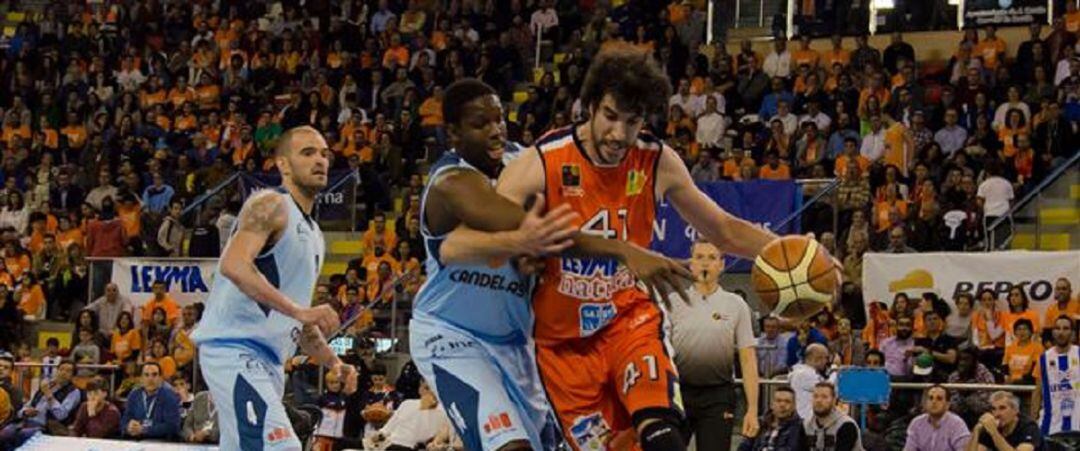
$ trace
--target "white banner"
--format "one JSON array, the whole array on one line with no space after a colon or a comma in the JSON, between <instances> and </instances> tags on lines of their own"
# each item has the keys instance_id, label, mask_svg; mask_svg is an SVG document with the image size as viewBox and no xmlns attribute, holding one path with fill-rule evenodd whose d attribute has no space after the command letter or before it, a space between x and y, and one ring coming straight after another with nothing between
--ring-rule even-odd
<instances>
[{"instance_id":1,"label":"white banner","mask_svg":"<svg viewBox=\"0 0 1080 451\"><path fill-rule=\"evenodd\" d=\"M40 433L28 441L19 449L23 451L52 451L56 450L75 451L101 451L105 450L112 451L217 451L219 447L211 445L200 445L173 443L167 443L151 441L129 441L94 439L69 437L51 436Z\"/></svg>"},{"instance_id":2,"label":"white banner","mask_svg":"<svg viewBox=\"0 0 1080 451\"><path fill-rule=\"evenodd\" d=\"M152 297L152 285L157 279L165 282L169 296L181 306L192 304L198 302L205 302L208 296L217 263L217 259L181 259L121 258L113 260L111 281L118 286L120 294L126 296L136 307L140 307Z\"/></svg>"},{"instance_id":3,"label":"white banner","mask_svg":"<svg viewBox=\"0 0 1080 451\"><path fill-rule=\"evenodd\" d=\"M971 293L974 297L981 289L991 289L997 293L1000 308L1007 308L1006 299L1009 289L1019 285L1028 296L1031 308L1041 316L1052 303L1054 282L1061 277L1067 278L1075 289L1080 286L1080 251L1042 252L1018 251L985 253L939 253L893 254L868 253L864 255L862 280L865 305L879 301L890 307L895 293L904 292L915 300L924 292L933 292L954 307L953 301L959 293Z\"/></svg>"}]
</instances>

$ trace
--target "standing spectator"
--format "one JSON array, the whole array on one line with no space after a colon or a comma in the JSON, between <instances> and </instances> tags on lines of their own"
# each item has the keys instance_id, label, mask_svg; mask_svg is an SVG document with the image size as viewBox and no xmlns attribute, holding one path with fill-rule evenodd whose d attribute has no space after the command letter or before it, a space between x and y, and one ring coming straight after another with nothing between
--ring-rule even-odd
<instances>
[{"instance_id":1,"label":"standing spectator","mask_svg":"<svg viewBox=\"0 0 1080 451\"><path fill-rule=\"evenodd\" d=\"M146 211L159 214L164 212L169 206L172 198L175 192L172 186L167 185L163 175L159 172L154 172L151 177L152 179L152 184L146 187L142 193L142 203Z\"/></svg>"},{"instance_id":2,"label":"standing spectator","mask_svg":"<svg viewBox=\"0 0 1080 451\"><path fill-rule=\"evenodd\" d=\"M915 49L908 43L903 40L903 36L901 31L894 31L891 37L891 44L884 50L883 57L884 68L891 74L899 73L901 61L906 61L911 62L915 61Z\"/></svg>"},{"instance_id":3,"label":"standing spectator","mask_svg":"<svg viewBox=\"0 0 1080 451\"><path fill-rule=\"evenodd\" d=\"M750 311L745 301L735 294L723 290L719 284L719 277L723 270L723 256L712 243L698 241L691 246L690 268L697 280L688 292L691 297L700 299L693 303L671 302L672 345L675 350L675 364L679 371L681 388L691 434L702 449L731 449L731 431L734 425L736 398L734 379L735 353L743 373L743 388L746 395L746 413L743 419L742 435L751 439L758 434L758 373Z\"/></svg>"},{"instance_id":4,"label":"standing spectator","mask_svg":"<svg viewBox=\"0 0 1080 451\"><path fill-rule=\"evenodd\" d=\"M727 125L727 119L718 109L717 101L715 96L708 96L705 100L705 110L697 119L697 127L695 139L702 148L707 150L716 149L722 147Z\"/></svg>"},{"instance_id":5,"label":"standing spectator","mask_svg":"<svg viewBox=\"0 0 1080 451\"><path fill-rule=\"evenodd\" d=\"M770 403L770 411L760 419L763 430L754 438L745 440L740 444L738 451L795 451L802 450L806 442L805 432L803 428L803 421L795 412L795 393L790 387L780 386L773 391Z\"/></svg>"},{"instance_id":6,"label":"standing spectator","mask_svg":"<svg viewBox=\"0 0 1080 451\"><path fill-rule=\"evenodd\" d=\"M762 70L770 77L787 78L791 76L792 58L791 54L786 48L787 40L781 38L774 40L774 49L766 57L762 66Z\"/></svg>"},{"instance_id":7,"label":"standing spectator","mask_svg":"<svg viewBox=\"0 0 1080 451\"><path fill-rule=\"evenodd\" d=\"M934 385L923 391L923 409L924 413L914 418L908 426L904 451L960 451L966 449L972 434L963 420L957 415L949 411L950 401L950 392L941 385Z\"/></svg>"},{"instance_id":8,"label":"standing spectator","mask_svg":"<svg viewBox=\"0 0 1080 451\"><path fill-rule=\"evenodd\" d=\"M1080 431L1080 424L1071 421L1075 407L1080 404L1080 390L1072 382L1080 379L1080 347L1073 344L1074 332L1073 320L1065 316L1061 316L1054 322L1053 337L1053 346L1040 355L1036 372L1037 388L1033 393L1031 406L1033 414L1038 411L1042 435L1047 436L1060 433Z\"/></svg>"},{"instance_id":9,"label":"standing spectator","mask_svg":"<svg viewBox=\"0 0 1080 451\"><path fill-rule=\"evenodd\" d=\"M51 190L49 204L55 210L61 212L70 212L75 210L82 205L84 197L83 190L79 186L72 184L72 175L66 170L61 170L57 176L57 186Z\"/></svg>"},{"instance_id":10,"label":"standing spectator","mask_svg":"<svg viewBox=\"0 0 1080 451\"><path fill-rule=\"evenodd\" d=\"M100 210L103 202L105 198L109 198L114 202L118 201L119 190L113 183L110 172L106 169L102 169L98 176L98 182L97 186L90 190L84 201L95 209Z\"/></svg>"},{"instance_id":11,"label":"standing spectator","mask_svg":"<svg viewBox=\"0 0 1080 451\"><path fill-rule=\"evenodd\" d=\"M812 451L859 451L863 450L860 431L857 423L846 414L837 408L837 399L835 386L829 382L818 382L813 388L813 397L812 416L808 415L804 422L804 428L806 435L808 449Z\"/></svg>"},{"instance_id":12,"label":"standing spectator","mask_svg":"<svg viewBox=\"0 0 1080 451\"><path fill-rule=\"evenodd\" d=\"M542 0L539 7L532 14L530 20L530 29L534 34L541 35L548 35L550 40L559 41L559 32L557 27L559 26L559 18L554 6L554 0Z\"/></svg>"},{"instance_id":13,"label":"standing spectator","mask_svg":"<svg viewBox=\"0 0 1080 451\"><path fill-rule=\"evenodd\" d=\"M789 384L795 393L796 407L799 417L809 419L815 411L816 387L819 383L835 379L831 377L826 379L825 372L830 362L828 349L823 344L815 343L807 347L803 363L796 364L792 369L789 378Z\"/></svg>"},{"instance_id":14,"label":"standing spectator","mask_svg":"<svg viewBox=\"0 0 1080 451\"><path fill-rule=\"evenodd\" d=\"M762 335L757 338L757 346L755 351L758 358L758 368L764 378L768 379L780 374L787 374L789 367L787 360L787 344L792 337L791 333L781 331L779 318L771 315L762 318L761 323Z\"/></svg>"},{"instance_id":15,"label":"standing spectator","mask_svg":"<svg viewBox=\"0 0 1080 451\"><path fill-rule=\"evenodd\" d=\"M170 202L168 212L157 232L157 243L161 248L165 255L171 257L178 257L182 256L184 248L183 243L187 232L186 229L180 221L184 205L181 200L177 199Z\"/></svg>"},{"instance_id":16,"label":"standing spectator","mask_svg":"<svg viewBox=\"0 0 1080 451\"><path fill-rule=\"evenodd\" d=\"M120 428L121 413L117 407L107 399L108 393L108 388L103 379L93 379L86 386L86 401L79 407L72 430L72 435L76 437L99 438L111 438L117 435Z\"/></svg>"},{"instance_id":17,"label":"standing spectator","mask_svg":"<svg viewBox=\"0 0 1080 451\"><path fill-rule=\"evenodd\" d=\"M1012 393L1004 391L996 391L991 396L992 412L984 413L973 430L971 440L968 445L967 451L998 451L1015 450L1020 451L1043 450L1042 434L1035 422L1020 415L1019 406L1019 400Z\"/></svg>"},{"instance_id":18,"label":"standing spectator","mask_svg":"<svg viewBox=\"0 0 1080 451\"><path fill-rule=\"evenodd\" d=\"M209 391L203 391L196 394L187 415L184 419L181 436L186 443L217 443L220 431L218 427L217 410Z\"/></svg>"},{"instance_id":19,"label":"standing spectator","mask_svg":"<svg viewBox=\"0 0 1080 451\"><path fill-rule=\"evenodd\" d=\"M1014 190L1012 184L1002 176L1001 162L992 161L984 168L987 176L978 186L977 193L977 202L982 210L984 221L984 227L1004 215L1010 210L1014 194ZM1009 234L998 233L996 238L997 242L987 244L995 251Z\"/></svg>"},{"instance_id":20,"label":"standing spectator","mask_svg":"<svg viewBox=\"0 0 1080 451\"><path fill-rule=\"evenodd\" d=\"M163 383L161 368L159 364L154 362L142 363L142 385L129 393L121 421L122 435L127 438L168 440L178 435L180 428L180 405L178 397L172 389Z\"/></svg>"},{"instance_id":21,"label":"standing spectator","mask_svg":"<svg viewBox=\"0 0 1080 451\"><path fill-rule=\"evenodd\" d=\"M102 202L102 206L96 218L87 218L86 233L86 239L87 257L123 257L126 252L125 247L129 237L123 220L117 217L112 198L107 197ZM2 215L0 215L0 222L2 222Z\"/></svg>"}]
</instances>

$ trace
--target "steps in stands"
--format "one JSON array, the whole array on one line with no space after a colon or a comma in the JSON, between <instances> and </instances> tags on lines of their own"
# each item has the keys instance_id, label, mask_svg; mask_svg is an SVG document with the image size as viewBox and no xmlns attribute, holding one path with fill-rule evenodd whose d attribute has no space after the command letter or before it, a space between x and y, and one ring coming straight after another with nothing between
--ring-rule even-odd
<instances>
[{"instance_id":1,"label":"steps in stands","mask_svg":"<svg viewBox=\"0 0 1080 451\"><path fill-rule=\"evenodd\" d=\"M1040 200L1032 202L1017 215L1014 235L1010 247L1014 249L1039 250L1059 250L1080 249L1080 172L1074 167L1044 190Z\"/></svg>"},{"instance_id":2,"label":"steps in stands","mask_svg":"<svg viewBox=\"0 0 1080 451\"><path fill-rule=\"evenodd\" d=\"M337 274L344 274L348 261L360 257L363 253L362 236L363 232L325 232L324 237L326 241L326 258L321 273L321 279L326 280L332 275Z\"/></svg>"}]
</instances>

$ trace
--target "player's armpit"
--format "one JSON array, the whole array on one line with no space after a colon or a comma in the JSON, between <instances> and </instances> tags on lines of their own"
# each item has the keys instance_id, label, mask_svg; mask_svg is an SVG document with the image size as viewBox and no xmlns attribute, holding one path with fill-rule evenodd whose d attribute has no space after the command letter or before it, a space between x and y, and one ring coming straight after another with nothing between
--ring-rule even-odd
<instances>
[{"instance_id":1,"label":"player's armpit","mask_svg":"<svg viewBox=\"0 0 1080 451\"><path fill-rule=\"evenodd\" d=\"M443 233L460 223L476 230L491 232L513 230L519 226L525 214L522 208L496 192L485 177L474 171L456 170L448 173L435 180L429 193L430 198L428 204L431 209L425 212L429 226L435 234Z\"/></svg>"},{"instance_id":2,"label":"player's armpit","mask_svg":"<svg viewBox=\"0 0 1080 451\"><path fill-rule=\"evenodd\" d=\"M255 193L246 203L239 214L236 231L229 241L221 256L220 264L221 274L235 284L243 293L256 301L266 305L291 317L295 316L297 307L268 281L259 271L254 262L264 247L284 229L288 221L288 214L286 200L283 195L270 191Z\"/></svg>"},{"instance_id":3,"label":"player's armpit","mask_svg":"<svg viewBox=\"0 0 1080 451\"><path fill-rule=\"evenodd\" d=\"M681 216L709 241L718 247L721 251L746 258L755 258L765 246L778 236L769 231L732 215L721 208L696 187L684 163L671 148L665 147L658 166L657 175L657 198L666 197Z\"/></svg>"}]
</instances>

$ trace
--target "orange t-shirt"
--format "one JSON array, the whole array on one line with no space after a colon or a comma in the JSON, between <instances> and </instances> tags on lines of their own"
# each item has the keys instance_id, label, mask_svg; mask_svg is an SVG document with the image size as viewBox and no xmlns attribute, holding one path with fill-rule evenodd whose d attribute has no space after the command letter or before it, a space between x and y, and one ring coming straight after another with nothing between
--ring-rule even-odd
<instances>
[{"instance_id":1,"label":"orange t-shirt","mask_svg":"<svg viewBox=\"0 0 1080 451\"><path fill-rule=\"evenodd\" d=\"M1003 349L1005 346L1005 335L1004 333L995 339L991 340L989 333L989 328L987 322L983 317L982 312L975 312L972 316L972 324L973 332L978 339L979 347L983 349L992 348L999 348ZM995 310L991 315L992 320L1000 327L1003 327L1003 312Z\"/></svg>"},{"instance_id":2,"label":"orange t-shirt","mask_svg":"<svg viewBox=\"0 0 1080 451\"><path fill-rule=\"evenodd\" d=\"M774 169L768 165L763 165L759 170L759 176L761 179L774 180L787 180L791 178L790 169L788 165L784 163L780 163L776 169Z\"/></svg>"},{"instance_id":3,"label":"orange t-shirt","mask_svg":"<svg viewBox=\"0 0 1080 451\"><path fill-rule=\"evenodd\" d=\"M1057 302L1054 302L1049 305L1045 311L1042 324L1043 328L1052 329L1053 325L1057 318L1064 314L1076 320L1076 319L1080 318L1080 298L1073 298L1067 303L1064 313L1062 311L1058 306Z\"/></svg>"},{"instance_id":4,"label":"orange t-shirt","mask_svg":"<svg viewBox=\"0 0 1080 451\"><path fill-rule=\"evenodd\" d=\"M1080 9L1071 13L1065 14L1065 27L1067 31L1071 33L1075 33L1080 32Z\"/></svg>"},{"instance_id":5,"label":"orange t-shirt","mask_svg":"<svg viewBox=\"0 0 1080 451\"><path fill-rule=\"evenodd\" d=\"M1030 339L1027 345L1022 346L1017 342L1006 346L1003 361L1003 365L1007 366L1009 372L1007 382L1016 382L1023 378L1025 375L1034 374L1036 365L1039 357L1044 351L1042 345L1035 339Z\"/></svg>"},{"instance_id":6,"label":"orange t-shirt","mask_svg":"<svg viewBox=\"0 0 1080 451\"><path fill-rule=\"evenodd\" d=\"M651 241L657 201L654 190L657 164L663 151L661 141L644 133L628 148L622 161L616 166L597 166L588 159L573 137L575 130L572 125L549 132L537 141L545 173L545 193L549 209L566 204L579 214L575 224L582 232L609 239L620 239L647 248ZM651 302L648 295L638 289L631 273L614 259L562 256L549 258L533 300L536 321L535 336L539 342L551 343L594 335L614 320L617 314L630 311L637 305ZM594 309L584 317L578 307L585 301Z\"/></svg>"},{"instance_id":7,"label":"orange t-shirt","mask_svg":"<svg viewBox=\"0 0 1080 451\"><path fill-rule=\"evenodd\" d=\"M173 104L174 108L178 108L182 107L184 103L195 101L195 92L191 87L185 88L187 89L174 88L169 92L168 99Z\"/></svg>"},{"instance_id":8,"label":"orange t-shirt","mask_svg":"<svg viewBox=\"0 0 1080 451\"><path fill-rule=\"evenodd\" d=\"M127 237L135 237L139 236L141 229L141 211L137 203L129 207L122 205L116 205L117 217L120 219Z\"/></svg>"},{"instance_id":9,"label":"orange t-shirt","mask_svg":"<svg viewBox=\"0 0 1080 451\"><path fill-rule=\"evenodd\" d=\"M134 328L123 334L116 330L113 331L110 350L118 361L124 361L135 352L141 350L141 335L138 329Z\"/></svg>"},{"instance_id":10,"label":"orange t-shirt","mask_svg":"<svg viewBox=\"0 0 1080 451\"><path fill-rule=\"evenodd\" d=\"M30 127L25 124L17 128L11 127L3 127L2 140L10 146L12 139L16 136L22 137L24 141L30 140L32 137L32 133Z\"/></svg>"},{"instance_id":11,"label":"orange t-shirt","mask_svg":"<svg viewBox=\"0 0 1080 451\"><path fill-rule=\"evenodd\" d=\"M75 126L68 126L61 129L60 132L62 134L67 138L69 146L73 148L82 148L88 137L86 128L80 124Z\"/></svg>"},{"instance_id":12,"label":"orange t-shirt","mask_svg":"<svg viewBox=\"0 0 1080 451\"><path fill-rule=\"evenodd\" d=\"M830 49L822 54L823 61L829 65L826 69L831 70L832 66L839 62L845 67L850 64L851 52L845 49L835 50L837 49Z\"/></svg>"},{"instance_id":13,"label":"orange t-shirt","mask_svg":"<svg viewBox=\"0 0 1080 451\"><path fill-rule=\"evenodd\" d=\"M5 264L8 271L13 277L18 278L22 275L23 272L31 268L31 260L27 254L20 254L12 257L5 257Z\"/></svg>"},{"instance_id":14,"label":"orange t-shirt","mask_svg":"<svg viewBox=\"0 0 1080 451\"><path fill-rule=\"evenodd\" d=\"M1014 323L1018 320L1024 318L1029 320L1032 324L1034 329L1033 332L1036 337L1041 333L1042 327L1038 315L1035 311L1029 309L1018 313L1014 313L1007 311L1002 312L1002 324L1005 329L1005 339L1006 345L1012 344L1017 340L1014 334L1013 329Z\"/></svg>"},{"instance_id":15,"label":"orange t-shirt","mask_svg":"<svg viewBox=\"0 0 1080 451\"><path fill-rule=\"evenodd\" d=\"M837 177L842 177L846 174L849 157L846 155L841 155L836 159L834 172ZM860 170L860 174L865 175L871 163L868 159L860 154L855 159Z\"/></svg>"},{"instance_id":16,"label":"orange t-shirt","mask_svg":"<svg viewBox=\"0 0 1080 451\"><path fill-rule=\"evenodd\" d=\"M889 229L891 225L889 212L890 212L892 206L896 206L902 218L903 217L907 217L908 207L908 202L901 200L897 200L891 205L885 201L875 202L874 207L874 215L877 221L877 231L882 232Z\"/></svg>"},{"instance_id":17,"label":"orange t-shirt","mask_svg":"<svg viewBox=\"0 0 1080 451\"><path fill-rule=\"evenodd\" d=\"M33 316L42 320L43 312L45 305L45 295L39 283L35 284L27 290L23 291L19 300L18 307L23 314L29 316Z\"/></svg>"},{"instance_id":18,"label":"orange t-shirt","mask_svg":"<svg viewBox=\"0 0 1080 451\"><path fill-rule=\"evenodd\" d=\"M383 67L389 67L392 62L396 62L398 67L407 67L409 62L409 50L403 46L398 46L387 49L382 60Z\"/></svg>"},{"instance_id":19,"label":"orange t-shirt","mask_svg":"<svg viewBox=\"0 0 1080 451\"><path fill-rule=\"evenodd\" d=\"M157 301L152 298L142 306L141 311L142 320L144 324L150 324L152 317L153 311L158 308L162 308L166 315L166 319L169 324L174 324L181 312L179 305L166 294L162 301Z\"/></svg>"},{"instance_id":20,"label":"orange t-shirt","mask_svg":"<svg viewBox=\"0 0 1080 451\"><path fill-rule=\"evenodd\" d=\"M797 68L805 64L809 66L812 69L817 67L820 59L820 53L812 49L808 50L800 50L802 49L791 52L791 59L792 67Z\"/></svg>"},{"instance_id":21,"label":"orange t-shirt","mask_svg":"<svg viewBox=\"0 0 1080 451\"><path fill-rule=\"evenodd\" d=\"M435 127L443 125L444 121L442 113L442 102L433 96L425 100L421 105L419 109L419 113L421 117L421 125L424 127Z\"/></svg>"},{"instance_id":22,"label":"orange t-shirt","mask_svg":"<svg viewBox=\"0 0 1080 451\"><path fill-rule=\"evenodd\" d=\"M204 85L196 88L196 98L201 109L216 109L219 107L220 99L220 87L214 83L209 85Z\"/></svg>"},{"instance_id":23,"label":"orange t-shirt","mask_svg":"<svg viewBox=\"0 0 1080 451\"><path fill-rule=\"evenodd\" d=\"M982 58L985 67L989 69L995 69L999 62L998 55L1003 55L1006 50L1006 43L1000 38L996 38L992 40L983 39L976 44L974 48L973 56L978 56Z\"/></svg>"}]
</instances>

